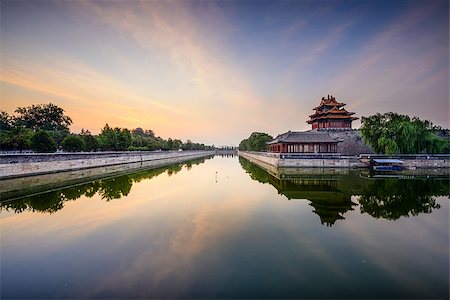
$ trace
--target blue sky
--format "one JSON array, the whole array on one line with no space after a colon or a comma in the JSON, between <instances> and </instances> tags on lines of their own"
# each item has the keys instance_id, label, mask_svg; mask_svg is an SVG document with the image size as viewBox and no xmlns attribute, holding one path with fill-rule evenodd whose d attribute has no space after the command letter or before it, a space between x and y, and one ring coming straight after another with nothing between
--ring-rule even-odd
<instances>
[{"instance_id":1,"label":"blue sky","mask_svg":"<svg viewBox=\"0 0 450 300\"><path fill-rule=\"evenodd\" d=\"M19 106L52 102L64 108L74 121L72 131L77 132L84 128L96 133L105 125L133 128L140 127L154 130L158 135L219 145L236 144L255 130L275 135L290 130L308 130L306 120L322 97L331 94L347 104L347 110L355 112L358 117L391 111L427 119L438 125L449 128L449 5L447 1L426 1L119 1L1 1L1 37L0 76L1 108L11 113ZM353 127L360 127L357 120Z\"/></svg>"}]
</instances>

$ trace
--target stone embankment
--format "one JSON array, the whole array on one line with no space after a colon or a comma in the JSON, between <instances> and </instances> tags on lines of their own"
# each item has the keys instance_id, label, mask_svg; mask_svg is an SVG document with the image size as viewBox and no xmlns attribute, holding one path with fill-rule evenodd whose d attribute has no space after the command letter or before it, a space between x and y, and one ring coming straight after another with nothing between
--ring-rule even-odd
<instances>
[{"instance_id":1,"label":"stone embankment","mask_svg":"<svg viewBox=\"0 0 450 300\"><path fill-rule=\"evenodd\" d=\"M42 154L4 154L0 155L0 179L30 176L44 174L79 170L92 168L107 167L130 164L137 168L142 167L150 168L155 167L159 167L182 162L193 159L214 155L214 151L171 151L167 152L118 152L78 153L70 154L66 153Z\"/></svg>"},{"instance_id":2,"label":"stone embankment","mask_svg":"<svg viewBox=\"0 0 450 300\"><path fill-rule=\"evenodd\" d=\"M258 152L249 152L239 151L239 155L251 161L257 161L276 168L286 168L293 167L297 168L302 167L335 168L359 168L369 166L365 163L360 161L357 157L334 155L316 155L312 154L308 155L298 155L290 153L286 154Z\"/></svg>"},{"instance_id":3,"label":"stone embankment","mask_svg":"<svg viewBox=\"0 0 450 300\"><path fill-rule=\"evenodd\" d=\"M250 152L239 151L239 155L262 166L270 171L274 171L278 168L300 168L304 167L311 168L366 168L370 167L370 161L374 158L387 158L383 156L371 154L355 156L345 156L337 154L306 154L284 153ZM450 155L415 155L411 156L403 155L396 157L404 162L403 165L406 168L450 168Z\"/></svg>"}]
</instances>

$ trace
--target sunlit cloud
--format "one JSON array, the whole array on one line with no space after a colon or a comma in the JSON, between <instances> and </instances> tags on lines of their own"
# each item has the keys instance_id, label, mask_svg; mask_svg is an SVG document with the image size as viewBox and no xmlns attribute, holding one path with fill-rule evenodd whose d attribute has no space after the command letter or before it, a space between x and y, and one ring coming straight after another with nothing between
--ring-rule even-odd
<instances>
[{"instance_id":1,"label":"sunlit cloud","mask_svg":"<svg viewBox=\"0 0 450 300\"><path fill-rule=\"evenodd\" d=\"M322 97L331 94L347 102L349 111L355 111L357 116L392 110L402 113L414 114L445 126L448 120L448 16L440 13L447 2L422 3L396 4L390 13L368 2L349 7L346 2L321 4L268 2L257 10L252 10L238 2L157 1L109 2L78 1L74 2L48 2L47 10L33 2L7 3L2 12L2 37L0 81L2 88L2 108L11 113L18 106L52 102L64 108L74 121L73 132L86 128L96 133L106 124L130 128L141 127L154 130L158 135L218 144L236 144L254 131L264 131L274 135L287 130L305 130L310 127L305 123L312 109ZM423 110L423 98L428 98L431 104Z\"/></svg>"}]
</instances>

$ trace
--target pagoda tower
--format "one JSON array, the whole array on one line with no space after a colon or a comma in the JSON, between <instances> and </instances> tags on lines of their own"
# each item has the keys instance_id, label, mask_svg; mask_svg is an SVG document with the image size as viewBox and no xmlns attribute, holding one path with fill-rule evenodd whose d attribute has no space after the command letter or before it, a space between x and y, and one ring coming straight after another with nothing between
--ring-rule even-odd
<instances>
[{"instance_id":1,"label":"pagoda tower","mask_svg":"<svg viewBox=\"0 0 450 300\"><path fill-rule=\"evenodd\" d=\"M314 108L315 112L314 114L309 116L310 118L307 122L308 124L312 124L312 129L329 129L327 128L352 129L351 124L353 120L357 120L359 118L351 116L356 113L347 111L342 107L347 104L343 103L337 102L333 96L329 95L328 94L328 98L322 97L320 104Z\"/></svg>"}]
</instances>

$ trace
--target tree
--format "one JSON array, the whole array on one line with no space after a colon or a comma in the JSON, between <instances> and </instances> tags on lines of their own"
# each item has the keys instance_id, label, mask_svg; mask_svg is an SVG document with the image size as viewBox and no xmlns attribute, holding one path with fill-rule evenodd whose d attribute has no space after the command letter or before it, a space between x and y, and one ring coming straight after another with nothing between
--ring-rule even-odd
<instances>
[{"instance_id":1,"label":"tree","mask_svg":"<svg viewBox=\"0 0 450 300\"><path fill-rule=\"evenodd\" d=\"M40 153L51 152L55 152L57 149L57 145L53 138L45 131L41 130L37 132L31 137L31 148L36 152Z\"/></svg>"},{"instance_id":2,"label":"tree","mask_svg":"<svg viewBox=\"0 0 450 300\"><path fill-rule=\"evenodd\" d=\"M85 147L84 143L81 137L80 137L76 135L69 135L62 141L61 145L63 149L63 150L71 152L83 151Z\"/></svg>"},{"instance_id":3,"label":"tree","mask_svg":"<svg viewBox=\"0 0 450 300\"><path fill-rule=\"evenodd\" d=\"M178 139L174 139L173 142L173 144L172 149L175 150L179 150L182 144L182 141Z\"/></svg>"},{"instance_id":4,"label":"tree","mask_svg":"<svg viewBox=\"0 0 450 300\"><path fill-rule=\"evenodd\" d=\"M403 154L424 153L448 153L450 141L448 137L443 139L436 134L440 129L427 120L423 121L416 117L412 118L406 115L400 115L396 113L390 112L383 114L378 114L367 117L362 117L362 125L360 130L365 141L368 144L378 153L391 155L399 153Z\"/></svg>"},{"instance_id":5,"label":"tree","mask_svg":"<svg viewBox=\"0 0 450 300\"><path fill-rule=\"evenodd\" d=\"M101 133L98 137L100 146L104 150L110 150L114 151L127 150L127 148L131 146L132 139L130 131L127 129L122 129L117 127L113 129L106 124Z\"/></svg>"},{"instance_id":6,"label":"tree","mask_svg":"<svg viewBox=\"0 0 450 300\"><path fill-rule=\"evenodd\" d=\"M5 150L21 150L30 149L31 145L31 138L33 134L33 131L29 129L21 127L14 127L10 130L2 130L0 133L0 149Z\"/></svg>"},{"instance_id":7,"label":"tree","mask_svg":"<svg viewBox=\"0 0 450 300\"><path fill-rule=\"evenodd\" d=\"M99 144L97 139L89 133L90 134L82 134L81 137L83 141L84 145L84 151L95 151L99 148Z\"/></svg>"},{"instance_id":8,"label":"tree","mask_svg":"<svg viewBox=\"0 0 450 300\"><path fill-rule=\"evenodd\" d=\"M187 140L185 144L183 144L182 149L185 150L193 150L193 144L191 140Z\"/></svg>"},{"instance_id":9,"label":"tree","mask_svg":"<svg viewBox=\"0 0 450 300\"><path fill-rule=\"evenodd\" d=\"M64 114L64 110L61 108L51 103L49 104L34 105L27 107L17 108L15 112L19 115L14 117L14 123L18 126L22 126L37 131L37 130L56 131L68 131L69 127L72 123L72 119Z\"/></svg>"},{"instance_id":10,"label":"tree","mask_svg":"<svg viewBox=\"0 0 450 300\"><path fill-rule=\"evenodd\" d=\"M0 110L0 131L11 130L12 126L12 119L8 114L8 113L2 110Z\"/></svg>"},{"instance_id":11,"label":"tree","mask_svg":"<svg viewBox=\"0 0 450 300\"><path fill-rule=\"evenodd\" d=\"M69 130L53 130L49 131L46 131L55 141L58 146L60 146L62 142L66 137L70 135L70 134Z\"/></svg>"},{"instance_id":12,"label":"tree","mask_svg":"<svg viewBox=\"0 0 450 300\"><path fill-rule=\"evenodd\" d=\"M250 136L250 137L241 141L239 145L239 149L245 151L267 151L268 147L267 142L273 140L273 137L267 134L268 133L253 132Z\"/></svg>"}]
</instances>

